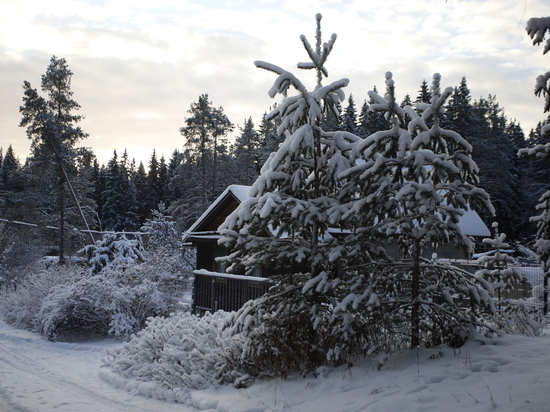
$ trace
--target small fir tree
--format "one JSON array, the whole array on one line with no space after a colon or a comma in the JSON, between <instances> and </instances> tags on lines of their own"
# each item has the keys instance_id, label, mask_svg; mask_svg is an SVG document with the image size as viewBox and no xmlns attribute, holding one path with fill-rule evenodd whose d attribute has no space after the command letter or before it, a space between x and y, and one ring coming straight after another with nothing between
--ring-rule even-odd
<instances>
[{"instance_id":1,"label":"small fir tree","mask_svg":"<svg viewBox=\"0 0 550 412\"><path fill-rule=\"evenodd\" d=\"M219 229L223 237L219 242L232 252L226 259L229 271L243 270L251 274L258 266L272 271L275 285L267 295L254 302L249 302L234 316L233 333L241 332L249 337L244 356L254 373L269 371L283 376L294 369L309 372L327 361L327 353L337 345L329 329L327 311L335 289L326 285L336 283L339 267L346 262L346 252L342 244L328 233L332 210L338 206L337 195L340 184L339 174L350 166L348 155L352 144L358 137L345 131L327 132L321 127L324 114L334 110L336 103L344 99L342 88L349 83L345 78L323 87L321 80L329 74L324 66L336 39L334 34L328 43L321 44L320 14L317 14L316 46L314 49L303 35L301 40L312 62L298 64L298 68L315 70L318 78L315 88L312 92L293 74L275 65L259 61L255 62L256 66L278 74L270 95L282 94L286 98L268 115L267 119L279 116L281 123L277 132L286 139L266 162L259 177L249 192L250 198L241 204L226 220ZM298 95L286 96L291 86L298 91Z\"/></svg>"},{"instance_id":2,"label":"small fir tree","mask_svg":"<svg viewBox=\"0 0 550 412\"><path fill-rule=\"evenodd\" d=\"M347 182L342 194L351 208L341 218L353 221L356 228L349 240L358 245L365 242L397 245L401 255L395 262L374 262L358 275L356 282L363 292L362 298L356 301L357 306L368 301L376 294L378 303L375 319L390 330L410 331L410 347L442 343L460 344L471 326L483 325L483 314L491 313L492 303L489 294L473 275L450 265L442 265L423 257L428 250L453 242L457 248L469 251L472 246L470 240L463 235L458 225L459 217L470 208L493 210L487 194L477 187L477 167L471 157L471 146L459 135L440 126L444 103L451 93L452 87L440 92L440 75L433 75L431 103L417 103L415 112L410 106L405 109L411 117L408 131L402 128L404 112L396 101L394 83L391 73L386 73L386 97L373 92L369 93L374 102L370 109L383 113L391 126L390 130L377 132L355 145L353 153L358 160L354 166L344 173ZM468 299L471 303L471 311L465 312L460 309L461 299ZM405 313L409 322L402 322Z\"/></svg>"}]
</instances>

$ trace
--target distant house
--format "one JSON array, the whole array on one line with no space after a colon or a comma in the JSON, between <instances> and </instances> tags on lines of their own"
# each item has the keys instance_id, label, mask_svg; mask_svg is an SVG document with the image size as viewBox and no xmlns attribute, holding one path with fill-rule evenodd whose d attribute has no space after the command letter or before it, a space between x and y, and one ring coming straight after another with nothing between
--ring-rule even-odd
<instances>
[{"instance_id":1,"label":"distant house","mask_svg":"<svg viewBox=\"0 0 550 412\"><path fill-rule=\"evenodd\" d=\"M227 255L226 248L217 244L221 236L217 229L233 211L238 207L240 203L248 199L249 186L237 185L231 185L220 195L189 229L184 236L184 241L196 247L197 255L193 304L195 312L208 310L212 311L220 309L229 310L237 310L245 301L262 295L268 288L268 283L259 269L255 277L224 275L226 269L222 263L216 262L216 258ZM479 239L491 237L491 232L475 211L469 210L460 218L459 225L464 235ZM436 251L427 251L425 255L430 256L437 251L438 257L450 259L466 259L471 258L451 244L439 247ZM337 229L329 229L329 236L341 236L346 235ZM238 296L233 296L232 292L235 288L239 289Z\"/></svg>"},{"instance_id":2,"label":"distant house","mask_svg":"<svg viewBox=\"0 0 550 412\"><path fill-rule=\"evenodd\" d=\"M216 257L226 256L225 247L217 245L217 241L221 236L217 229L233 211L238 207L240 203L248 198L249 186L235 185L230 185L208 208L189 229L184 236L184 242L193 244L197 249L197 261L196 268L214 272L224 273L225 269L222 264L215 261Z\"/></svg>"}]
</instances>

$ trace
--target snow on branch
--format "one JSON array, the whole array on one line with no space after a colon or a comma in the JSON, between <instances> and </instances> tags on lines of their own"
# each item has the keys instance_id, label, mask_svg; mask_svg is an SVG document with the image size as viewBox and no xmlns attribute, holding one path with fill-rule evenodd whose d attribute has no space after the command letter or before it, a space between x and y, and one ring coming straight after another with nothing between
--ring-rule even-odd
<instances>
[{"instance_id":1,"label":"snow on branch","mask_svg":"<svg viewBox=\"0 0 550 412\"><path fill-rule=\"evenodd\" d=\"M526 30L529 36L533 41L533 45L537 45L541 43L544 39L547 30L550 34L550 17L543 17L541 18L533 18L529 19L527 23ZM547 39L543 54L546 54L550 49L550 38Z\"/></svg>"}]
</instances>

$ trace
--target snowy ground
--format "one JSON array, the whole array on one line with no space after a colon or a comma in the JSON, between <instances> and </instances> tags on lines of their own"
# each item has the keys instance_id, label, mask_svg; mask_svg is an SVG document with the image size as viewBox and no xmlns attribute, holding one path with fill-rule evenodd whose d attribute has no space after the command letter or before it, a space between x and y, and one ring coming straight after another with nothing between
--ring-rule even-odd
<instances>
[{"instance_id":1,"label":"snowy ground","mask_svg":"<svg viewBox=\"0 0 550 412\"><path fill-rule=\"evenodd\" d=\"M0 411L103 411L178 411L185 412L199 410L222 412L285 411L299 412L408 411L550 411L550 333L536 339L519 336L507 336L481 345L472 341L456 352L447 348L405 353L390 357L380 371L376 367L377 361L364 361L350 368L323 369L319 378L298 378L257 383L250 388L238 390L230 387L212 388L191 393L192 406L164 402L112 387L98 376L105 348L115 346L115 342L109 340L73 343L51 343L36 334L19 330L0 322Z\"/></svg>"}]
</instances>

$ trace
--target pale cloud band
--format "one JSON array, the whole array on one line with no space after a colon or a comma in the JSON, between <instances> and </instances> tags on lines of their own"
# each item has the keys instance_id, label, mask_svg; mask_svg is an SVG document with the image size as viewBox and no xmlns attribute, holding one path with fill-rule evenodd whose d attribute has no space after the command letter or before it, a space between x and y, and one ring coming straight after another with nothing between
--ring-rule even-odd
<instances>
[{"instance_id":1,"label":"pale cloud band","mask_svg":"<svg viewBox=\"0 0 550 412\"><path fill-rule=\"evenodd\" d=\"M306 57L298 36L304 34L313 41L315 13L322 12L324 37L337 32L338 39L327 65L331 80L346 77L351 80L349 90L360 104L374 85L382 86L385 70L393 71L399 97L409 93L414 99L423 79L429 80L434 72L442 73L444 86L456 86L464 75L475 99L493 93L509 117L520 121L526 132L544 118L541 101L532 94L535 77L550 68L550 59L531 43L524 29L527 18L543 16L547 8L542 0L520 2L516 0L482 1L469 0L303 1L188 1L174 0L138 1L82 1L60 0L27 2L0 0L0 91L0 147L12 145L22 159L28 154L29 144L22 129L18 128L23 79L37 87L52 55L65 57L74 73L73 86L74 95L87 119L81 125L91 136L84 144L92 147L103 163L115 148L120 152L127 148L130 156L146 162L154 149L168 157L174 149L183 147L183 139L178 133L190 105L203 93L208 93L214 105L223 107L231 121L239 125L250 115L258 125L262 114L274 103L266 94L274 77L254 67L253 61L261 59L297 72L295 65ZM302 72L299 77L316 81L310 72Z\"/></svg>"}]
</instances>

